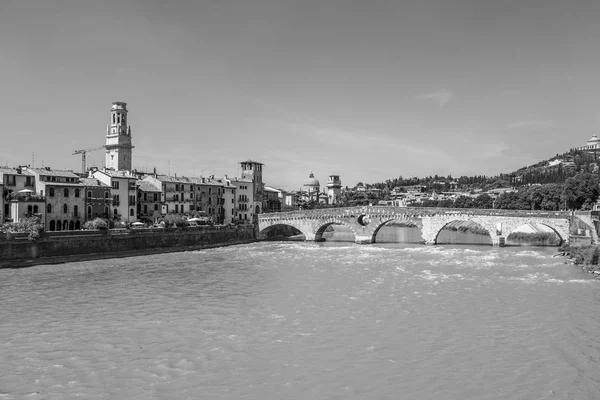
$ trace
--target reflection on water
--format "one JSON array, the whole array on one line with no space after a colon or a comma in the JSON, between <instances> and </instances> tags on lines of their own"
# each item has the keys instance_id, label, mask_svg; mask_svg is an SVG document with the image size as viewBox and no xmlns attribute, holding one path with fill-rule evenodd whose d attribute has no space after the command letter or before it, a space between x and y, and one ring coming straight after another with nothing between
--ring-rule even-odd
<instances>
[{"instance_id":1,"label":"reflection on water","mask_svg":"<svg viewBox=\"0 0 600 400\"><path fill-rule=\"evenodd\" d=\"M598 399L600 381L598 377L600 282L552 256L553 249L381 244L266 242L209 250L0 271L0 355L0 399L131 398L145 399L182 398L254 399L267 398L314 399Z\"/></svg>"}]
</instances>

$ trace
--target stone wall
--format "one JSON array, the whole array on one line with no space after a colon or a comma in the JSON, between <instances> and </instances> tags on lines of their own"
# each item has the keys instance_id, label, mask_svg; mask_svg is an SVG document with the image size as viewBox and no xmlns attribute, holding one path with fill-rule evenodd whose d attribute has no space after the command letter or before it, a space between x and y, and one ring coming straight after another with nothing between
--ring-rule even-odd
<instances>
[{"instance_id":1,"label":"stone wall","mask_svg":"<svg viewBox=\"0 0 600 400\"><path fill-rule=\"evenodd\" d=\"M143 229L96 231L62 232L47 233L34 242L27 241L27 234L7 235L6 239L0 240L0 260L17 260L78 255L97 253L113 253L160 249L176 251L178 247L187 249L196 246L224 244L254 240L256 236L255 227L202 227L198 228L188 228L181 230L161 230Z\"/></svg>"}]
</instances>

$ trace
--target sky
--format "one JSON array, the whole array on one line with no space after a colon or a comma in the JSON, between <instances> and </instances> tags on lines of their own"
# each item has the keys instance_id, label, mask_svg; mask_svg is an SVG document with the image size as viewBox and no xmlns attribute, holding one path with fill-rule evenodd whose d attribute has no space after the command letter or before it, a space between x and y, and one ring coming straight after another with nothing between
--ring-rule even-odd
<instances>
[{"instance_id":1,"label":"sky","mask_svg":"<svg viewBox=\"0 0 600 400\"><path fill-rule=\"evenodd\" d=\"M589 0L368 0L3 0L0 4L0 164L45 166L80 171L81 158L72 151L103 146L112 102L127 102L132 133L134 168L183 175L239 176L239 161L250 159L264 163L263 179L268 185L290 190L300 188L312 171L324 186L329 174L339 174L344 186L385 181L400 176L493 175L510 172L584 144L600 128L599 100L600 86L600 2ZM104 166L103 151L88 153L88 165Z\"/></svg>"}]
</instances>

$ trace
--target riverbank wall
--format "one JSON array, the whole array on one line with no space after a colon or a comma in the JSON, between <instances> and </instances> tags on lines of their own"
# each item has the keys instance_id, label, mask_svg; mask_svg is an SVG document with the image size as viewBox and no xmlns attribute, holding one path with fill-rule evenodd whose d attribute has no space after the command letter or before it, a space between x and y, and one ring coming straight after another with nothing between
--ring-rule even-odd
<instances>
[{"instance_id":1,"label":"riverbank wall","mask_svg":"<svg viewBox=\"0 0 600 400\"><path fill-rule=\"evenodd\" d=\"M205 248L252 242L256 240L256 232L254 226L240 226L234 227L216 226L214 227L188 227L184 229L118 229L98 231L76 231L48 232L44 233L35 241L28 240L27 234L6 234L6 237L0 237L0 267L18 267L38 264L121 257L169 252L195 250Z\"/></svg>"}]
</instances>

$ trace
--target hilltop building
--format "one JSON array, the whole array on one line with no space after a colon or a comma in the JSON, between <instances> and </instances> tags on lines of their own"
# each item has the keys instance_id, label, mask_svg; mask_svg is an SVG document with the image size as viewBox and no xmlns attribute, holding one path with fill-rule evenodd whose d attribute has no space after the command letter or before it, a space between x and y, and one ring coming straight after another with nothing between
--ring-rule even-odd
<instances>
[{"instance_id":1,"label":"hilltop building","mask_svg":"<svg viewBox=\"0 0 600 400\"><path fill-rule=\"evenodd\" d=\"M598 150L600 150L600 139L595 133L587 142L585 146L577 147L576 150L586 151L590 152L594 152Z\"/></svg>"}]
</instances>

